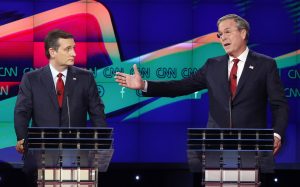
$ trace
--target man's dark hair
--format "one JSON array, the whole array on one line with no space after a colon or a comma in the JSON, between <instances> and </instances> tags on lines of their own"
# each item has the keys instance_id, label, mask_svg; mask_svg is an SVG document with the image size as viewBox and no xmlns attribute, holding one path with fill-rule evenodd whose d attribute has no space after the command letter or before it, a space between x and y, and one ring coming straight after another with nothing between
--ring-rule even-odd
<instances>
[{"instance_id":1,"label":"man's dark hair","mask_svg":"<svg viewBox=\"0 0 300 187\"><path fill-rule=\"evenodd\" d=\"M60 38L67 39L74 38L72 34L65 32L61 30L54 30L49 32L44 41L44 44L46 56L49 60L50 58L49 48L52 48L57 51L59 47L59 45L58 41Z\"/></svg>"},{"instance_id":2,"label":"man's dark hair","mask_svg":"<svg viewBox=\"0 0 300 187\"><path fill-rule=\"evenodd\" d=\"M246 31L246 41L250 40L249 39L250 26L248 22L246 20L239 16L235 14L229 14L227 15L226 15L220 18L217 23L217 27L219 27L219 25L222 21L230 19L232 19L236 22L238 30L240 30L245 29Z\"/></svg>"}]
</instances>

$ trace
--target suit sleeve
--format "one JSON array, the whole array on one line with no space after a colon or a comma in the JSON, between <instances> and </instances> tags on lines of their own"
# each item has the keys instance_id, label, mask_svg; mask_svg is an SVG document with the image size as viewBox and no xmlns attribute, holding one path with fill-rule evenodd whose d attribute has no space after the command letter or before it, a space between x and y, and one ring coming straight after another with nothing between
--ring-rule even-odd
<instances>
[{"instance_id":1,"label":"suit sleeve","mask_svg":"<svg viewBox=\"0 0 300 187\"><path fill-rule=\"evenodd\" d=\"M174 97L186 95L190 94L203 89L206 89L207 87L206 75L208 67L208 61L205 65L194 74L187 78L181 79L183 80L162 81L148 81L148 87L147 92L143 92L144 97L145 96L158 97Z\"/></svg>"},{"instance_id":2,"label":"suit sleeve","mask_svg":"<svg viewBox=\"0 0 300 187\"><path fill-rule=\"evenodd\" d=\"M93 125L93 126L98 127L103 126L103 127L107 126L106 121L104 110L104 108L105 108L101 98L100 98L95 80L92 74L90 72L89 77L89 88L88 107L88 112Z\"/></svg>"},{"instance_id":3,"label":"suit sleeve","mask_svg":"<svg viewBox=\"0 0 300 187\"><path fill-rule=\"evenodd\" d=\"M17 138L17 140L20 140L26 138L27 134L27 130L29 123L30 120L32 116L32 95L30 82L27 74L24 74L24 75L20 84L16 103L14 111L14 126Z\"/></svg>"},{"instance_id":4,"label":"suit sleeve","mask_svg":"<svg viewBox=\"0 0 300 187\"><path fill-rule=\"evenodd\" d=\"M277 68L276 62L274 61L270 64L269 70L267 76L267 88L270 106L271 106L272 118L272 125L274 129L274 132L277 133L283 138L288 124L288 105L287 100L286 100L284 91L279 75Z\"/></svg>"}]
</instances>

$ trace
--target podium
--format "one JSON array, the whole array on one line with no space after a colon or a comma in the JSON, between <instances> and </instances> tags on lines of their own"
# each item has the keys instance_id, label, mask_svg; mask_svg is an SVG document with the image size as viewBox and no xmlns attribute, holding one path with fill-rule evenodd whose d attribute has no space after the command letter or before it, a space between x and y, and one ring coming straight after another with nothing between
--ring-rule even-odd
<instances>
[{"instance_id":1,"label":"podium","mask_svg":"<svg viewBox=\"0 0 300 187\"><path fill-rule=\"evenodd\" d=\"M112 138L113 128L87 128L89 127L81 128L51 128L53 127L46 128L32 127L28 129L28 135L26 141L27 150L35 157L36 165L38 169L38 186L45 187L98 187L98 172L103 172L107 171L110 162L113 154L113 136Z\"/></svg>"},{"instance_id":2,"label":"podium","mask_svg":"<svg viewBox=\"0 0 300 187\"><path fill-rule=\"evenodd\" d=\"M227 129L193 128L188 128L188 149L187 151L189 166L192 172L202 172L202 185L209 187L223 187L227 186L234 187L255 187L260 186L260 172L270 172L274 169L273 154L273 142L274 140L273 129Z\"/></svg>"}]
</instances>

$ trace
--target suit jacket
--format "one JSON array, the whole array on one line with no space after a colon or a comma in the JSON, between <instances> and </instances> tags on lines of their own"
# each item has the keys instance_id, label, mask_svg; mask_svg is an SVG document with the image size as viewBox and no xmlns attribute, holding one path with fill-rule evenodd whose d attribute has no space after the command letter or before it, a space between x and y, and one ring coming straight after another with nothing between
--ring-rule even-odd
<instances>
[{"instance_id":1,"label":"suit jacket","mask_svg":"<svg viewBox=\"0 0 300 187\"><path fill-rule=\"evenodd\" d=\"M272 115L272 126L275 132L284 137L285 132L288 122L288 106L278 72L276 63L272 58L255 52L250 50L247 57L243 71L238 84L236 95L231 102L228 78L228 64L229 56L227 55L208 59L204 66L193 75L188 78L174 81L158 82L149 81L147 92L142 94L146 96L161 96L174 97L189 94L204 89L208 89L209 101L209 117L207 127L212 128L230 128L230 108L232 115L232 128L267 128L267 103L270 103Z\"/></svg>"},{"instance_id":2,"label":"suit jacket","mask_svg":"<svg viewBox=\"0 0 300 187\"><path fill-rule=\"evenodd\" d=\"M86 127L87 115L88 113L94 126L106 126L104 110L104 106L98 92L95 80L91 72L73 66L69 67L66 79L64 95L62 109L59 108L55 87L49 65L24 75L20 84L14 114L14 124L17 137L18 140L25 138L27 134L27 128L31 119L32 121L32 126L37 127L68 127L70 122L71 127ZM70 111L70 117L68 114L68 107ZM67 105L67 100L69 104L69 108Z\"/></svg>"}]
</instances>

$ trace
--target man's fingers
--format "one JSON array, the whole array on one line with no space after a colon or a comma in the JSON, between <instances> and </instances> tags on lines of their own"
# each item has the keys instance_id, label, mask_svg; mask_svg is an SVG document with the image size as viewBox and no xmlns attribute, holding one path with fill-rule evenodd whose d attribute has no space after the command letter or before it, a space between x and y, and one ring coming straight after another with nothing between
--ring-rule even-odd
<instances>
[{"instance_id":1,"label":"man's fingers","mask_svg":"<svg viewBox=\"0 0 300 187\"><path fill-rule=\"evenodd\" d=\"M127 75L124 73L120 72L116 72L117 77L118 76L125 77Z\"/></svg>"},{"instance_id":2,"label":"man's fingers","mask_svg":"<svg viewBox=\"0 0 300 187\"><path fill-rule=\"evenodd\" d=\"M133 65L134 73L139 75L139 72L136 64Z\"/></svg>"},{"instance_id":3,"label":"man's fingers","mask_svg":"<svg viewBox=\"0 0 300 187\"><path fill-rule=\"evenodd\" d=\"M141 79L140 76L139 72L137 68L137 66L135 63L133 66L134 71L134 75L130 75L125 73L120 72L116 72L116 74L114 78L115 78L115 81L119 83L119 85L124 87L136 89L138 86L134 85L138 83L135 83Z\"/></svg>"},{"instance_id":4,"label":"man's fingers","mask_svg":"<svg viewBox=\"0 0 300 187\"><path fill-rule=\"evenodd\" d=\"M279 151L279 150L281 147L281 140L276 137L274 139L274 146L273 155L276 155Z\"/></svg>"},{"instance_id":5,"label":"man's fingers","mask_svg":"<svg viewBox=\"0 0 300 187\"><path fill-rule=\"evenodd\" d=\"M20 140L17 142L16 148L17 152L22 153L23 155L24 151L24 145L23 147L24 142L24 139Z\"/></svg>"},{"instance_id":6,"label":"man's fingers","mask_svg":"<svg viewBox=\"0 0 300 187\"><path fill-rule=\"evenodd\" d=\"M24 153L24 148L22 147L18 147L17 151L20 153Z\"/></svg>"},{"instance_id":7,"label":"man's fingers","mask_svg":"<svg viewBox=\"0 0 300 187\"><path fill-rule=\"evenodd\" d=\"M20 144L19 143L16 147L17 152L22 153L24 153L24 146Z\"/></svg>"},{"instance_id":8,"label":"man's fingers","mask_svg":"<svg viewBox=\"0 0 300 187\"><path fill-rule=\"evenodd\" d=\"M116 76L114 77L116 81L123 81L124 79L124 77L120 76Z\"/></svg>"},{"instance_id":9,"label":"man's fingers","mask_svg":"<svg viewBox=\"0 0 300 187\"><path fill-rule=\"evenodd\" d=\"M118 84L123 87L128 87L127 84L121 83Z\"/></svg>"},{"instance_id":10,"label":"man's fingers","mask_svg":"<svg viewBox=\"0 0 300 187\"><path fill-rule=\"evenodd\" d=\"M123 75L115 73L118 74L114 77L117 82L122 84L126 84L126 76L124 73Z\"/></svg>"},{"instance_id":11,"label":"man's fingers","mask_svg":"<svg viewBox=\"0 0 300 187\"><path fill-rule=\"evenodd\" d=\"M278 152L280 148L280 146L276 147L274 147L273 155L276 155Z\"/></svg>"}]
</instances>

